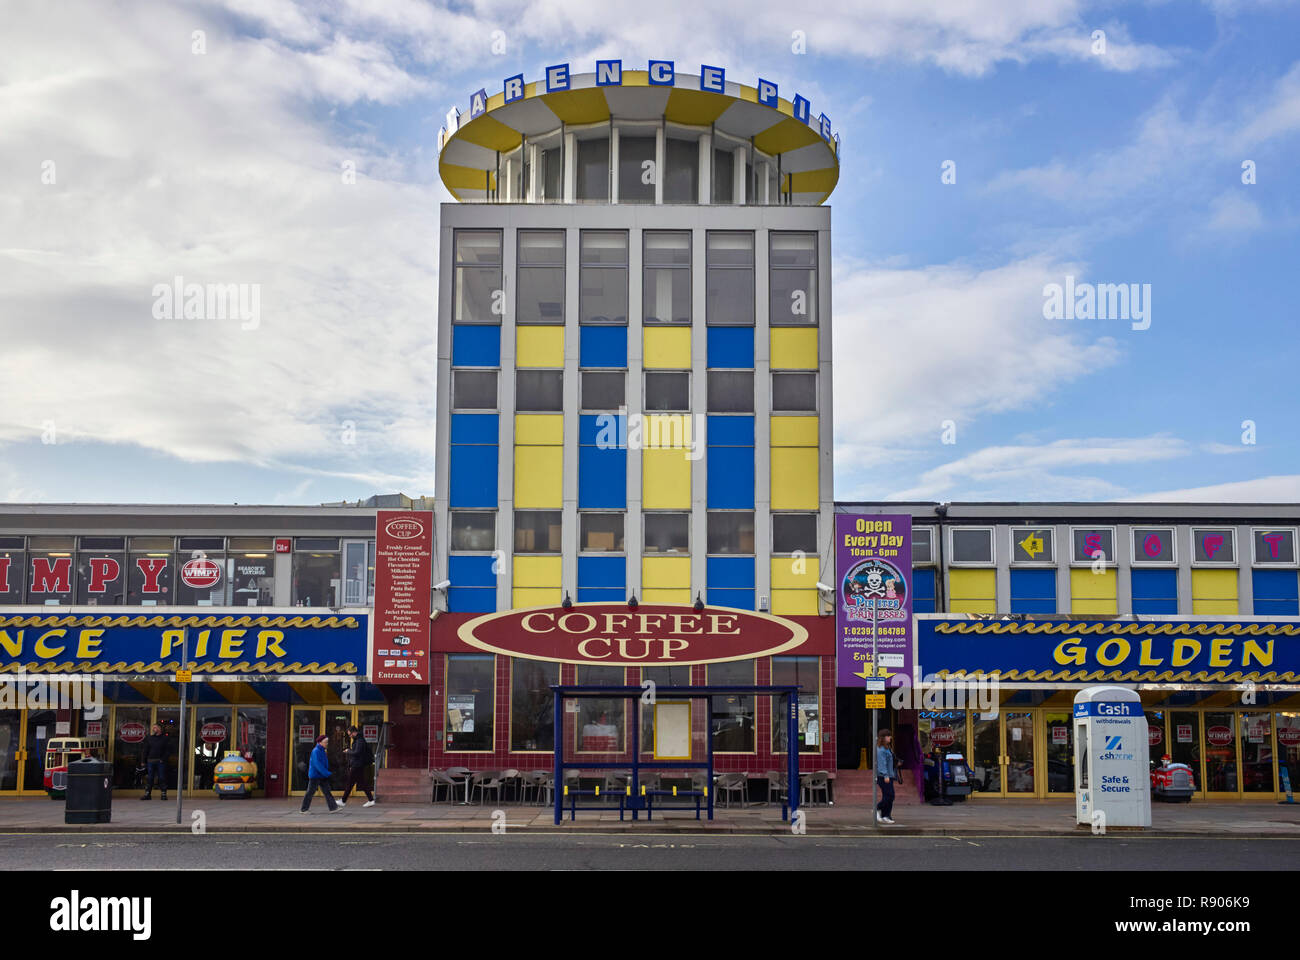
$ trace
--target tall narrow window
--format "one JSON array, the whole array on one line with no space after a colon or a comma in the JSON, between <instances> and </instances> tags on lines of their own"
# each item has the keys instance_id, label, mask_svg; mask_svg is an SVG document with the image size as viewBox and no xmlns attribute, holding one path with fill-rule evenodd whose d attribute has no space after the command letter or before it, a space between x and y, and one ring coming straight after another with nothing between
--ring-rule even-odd
<instances>
[{"instance_id":1,"label":"tall narrow window","mask_svg":"<svg viewBox=\"0 0 1300 960\"><path fill-rule=\"evenodd\" d=\"M520 230L518 236L517 323L564 324L565 253L565 240L563 231L546 231Z\"/></svg>"},{"instance_id":2,"label":"tall narrow window","mask_svg":"<svg viewBox=\"0 0 1300 960\"><path fill-rule=\"evenodd\" d=\"M647 324L674 323L687 324L691 323L691 234L686 232L645 231L643 241L643 322Z\"/></svg>"},{"instance_id":3,"label":"tall narrow window","mask_svg":"<svg viewBox=\"0 0 1300 960\"><path fill-rule=\"evenodd\" d=\"M628 234L622 231L583 231L581 235L580 260L580 301L579 310L581 323L626 323L628 306Z\"/></svg>"},{"instance_id":4,"label":"tall narrow window","mask_svg":"<svg viewBox=\"0 0 1300 960\"><path fill-rule=\"evenodd\" d=\"M706 319L708 324L754 325L755 321L754 237L752 233L710 231L707 236L706 267L707 272Z\"/></svg>"},{"instance_id":5,"label":"tall narrow window","mask_svg":"<svg viewBox=\"0 0 1300 960\"><path fill-rule=\"evenodd\" d=\"M728 150L714 149L712 200L713 204L730 204L734 202L734 161L732 152Z\"/></svg>"},{"instance_id":6,"label":"tall narrow window","mask_svg":"<svg viewBox=\"0 0 1300 960\"><path fill-rule=\"evenodd\" d=\"M619 137L619 203L653 203L655 196L655 159L656 137L624 136Z\"/></svg>"},{"instance_id":7,"label":"tall narrow window","mask_svg":"<svg viewBox=\"0 0 1300 960\"><path fill-rule=\"evenodd\" d=\"M577 199L584 200L609 201L609 142L608 138L601 138L577 141Z\"/></svg>"},{"instance_id":8,"label":"tall narrow window","mask_svg":"<svg viewBox=\"0 0 1300 960\"><path fill-rule=\"evenodd\" d=\"M477 751L489 751L493 748L494 690L495 656L489 655L448 655L446 687L446 752Z\"/></svg>"},{"instance_id":9,"label":"tall narrow window","mask_svg":"<svg viewBox=\"0 0 1300 960\"><path fill-rule=\"evenodd\" d=\"M698 203L699 146L697 141L667 138L665 142L667 170L665 174L663 199L665 203Z\"/></svg>"},{"instance_id":10,"label":"tall narrow window","mask_svg":"<svg viewBox=\"0 0 1300 960\"><path fill-rule=\"evenodd\" d=\"M500 313L493 313L494 299L503 288L502 277L502 235L500 231L456 230L454 236L453 322L458 323L501 323Z\"/></svg>"},{"instance_id":11,"label":"tall narrow window","mask_svg":"<svg viewBox=\"0 0 1300 960\"><path fill-rule=\"evenodd\" d=\"M772 232L770 239L770 323L775 324L817 324L817 280L816 233L790 233Z\"/></svg>"}]
</instances>

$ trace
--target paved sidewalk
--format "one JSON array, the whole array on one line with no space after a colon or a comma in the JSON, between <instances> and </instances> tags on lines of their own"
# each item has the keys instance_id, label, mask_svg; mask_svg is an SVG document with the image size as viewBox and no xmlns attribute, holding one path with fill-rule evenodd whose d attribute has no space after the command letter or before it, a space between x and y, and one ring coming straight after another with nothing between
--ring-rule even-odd
<instances>
[{"instance_id":1,"label":"paved sidewalk","mask_svg":"<svg viewBox=\"0 0 1300 960\"><path fill-rule=\"evenodd\" d=\"M507 830L685 834L698 833L785 834L792 828L782 821L779 806L717 807L714 821L695 820L693 811L656 812L654 821L618 820L618 811L578 811L577 820L555 827L551 808L532 805L384 804L365 809L356 798L340 811L331 814L318 796L307 816L299 812L301 800L186 798L183 826L175 823L175 800L142 802L133 796L114 802L111 824L65 825L63 803L42 798L0 798L0 833L189 831L194 811L203 812L208 832L294 833L304 831L474 833L491 831L494 811L503 809ZM897 805L894 812L898 824L879 828L887 834L957 836L1065 836L1089 834L1088 829L1075 826L1073 804L1067 801L1027 801L987 799L940 807L918 804ZM1144 835L1300 838L1300 804L1195 802L1187 804L1154 804L1152 826ZM875 830L867 806L818 806L804 808L808 834L863 836Z\"/></svg>"}]
</instances>

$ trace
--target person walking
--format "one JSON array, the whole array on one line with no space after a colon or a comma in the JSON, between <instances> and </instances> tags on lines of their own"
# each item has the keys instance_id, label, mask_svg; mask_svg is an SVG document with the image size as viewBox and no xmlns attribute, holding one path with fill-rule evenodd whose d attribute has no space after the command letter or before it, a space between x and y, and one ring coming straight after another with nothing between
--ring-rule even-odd
<instances>
[{"instance_id":1,"label":"person walking","mask_svg":"<svg viewBox=\"0 0 1300 960\"><path fill-rule=\"evenodd\" d=\"M895 823L891 816L894 799L894 782L901 783L891 745L893 735L889 730L878 733L876 751L876 779L881 791L881 798L876 807L876 819L878 823L889 824Z\"/></svg>"},{"instance_id":2,"label":"person walking","mask_svg":"<svg viewBox=\"0 0 1300 960\"><path fill-rule=\"evenodd\" d=\"M150 735L145 739L144 756L147 769L146 778L146 793L139 799L144 800L151 799L154 783L158 783L161 790L161 800L167 801L166 760L168 749L168 739L159 724L153 724Z\"/></svg>"},{"instance_id":3,"label":"person walking","mask_svg":"<svg viewBox=\"0 0 1300 960\"><path fill-rule=\"evenodd\" d=\"M329 768L327 749L329 739L327 735L321 734L316 739L316 743L309 759L308 786L300 812L304 814L308 813L314 793L319 789L325 798L330 812L335 812L341 808L332 795L329 785L332 774Z\"/></svg>"},{"instance_id":4,"label":"person walking","mask_svg":"<svg viewBox=\"0 0 1300 960\"><path fill-rule=\"evenodd\" d=\"M374 758L373 752L357 726L353 725L347 729L351 739L351 745L344 751L348 761L347 782L340 804L344 807L354 788L359 788L368 797L364 807L373 806L376 802L369 785L368 769Z\"/></svg>"}]
</instances>

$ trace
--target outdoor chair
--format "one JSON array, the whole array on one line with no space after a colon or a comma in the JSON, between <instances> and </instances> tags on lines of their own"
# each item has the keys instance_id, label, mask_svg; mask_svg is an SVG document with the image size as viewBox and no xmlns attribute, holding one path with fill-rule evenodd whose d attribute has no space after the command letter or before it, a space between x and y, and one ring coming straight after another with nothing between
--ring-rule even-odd
<instances>
[{"instance_id":1,"label":"outdoor chair","mask_svg":"<svg viewBox=\"0 0 1300 960\"><path fill-rule=\"evenodd\" d=\"M487 791L494 791L497 802L501 803L501 789L504 783L499 771L489 771L475 777L474 790L478 792L479 802L485 802Z\"/></svg>"},{"instance_id":2,"label":"outdoor chair","mask_svg":"<svg viewBox=\"0 0 1300 960\"><path fill-rule=\"evenodd\" d=\"M439 769L430 770L430 775L432 782L432 797L431 802L437 803L439 790L443 789L447 790L447 798L449 802L454 802L455 794L458 784L450 777L446 771Z\"/></svg>"},{"instance_id":3,"label":"outdoor chair","mask_svg":"<svg viewBox=\"0 0 1300 960\"><path fill-rule=\"evenodd\" d=\"M521 774L519 769L511 768L504 771L501 777L503 785L509 787L513 790L515 802L519 802L522 790Z\"/></svg>"},{"instance_id":4,"label":"outdoor chair","mask_svg":"<svg viewBox=\"0 0 1300 960\"><path fill-rule=\"evenodd\" d=\"M829 775L827 771L818 771L809 775L803 783L803 793L809 805L816 805L816 798L818 793L822 794L827 804L829 804Z\"/></svg>"},{"instance_id":5,"label":"outdoor chair","mask_svg":"<svg viewBox=\"0 0 1300 960\"><path fill-rule=\"evenodd\" d=\"M719 778L717 786L725 806L731 807L731 794L739 792L742 806L747 802L747 776L743 773L724 773Z\"/></svg>"}]
</instances>

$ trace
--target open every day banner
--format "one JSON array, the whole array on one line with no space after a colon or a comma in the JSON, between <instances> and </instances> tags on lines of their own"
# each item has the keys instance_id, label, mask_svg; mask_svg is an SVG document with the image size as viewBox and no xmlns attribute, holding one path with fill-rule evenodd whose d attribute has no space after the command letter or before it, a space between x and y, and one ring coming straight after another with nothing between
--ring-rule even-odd
<instances>
[{"instance_id":1,"label":"open every day banner","mask_svg":"<svg viewBox=\"0 0 1300 960\"><path fill-rule=\"evenodd\" d=\"M886 679L889 688L911 684L912 664L912 574L911 515L837 514L835 520L837 673L839 686L865 687L868 675ZM870 669L874 611L876 620L875 629L879 665L874 675Z\"/></svg>"}]
</instances>

